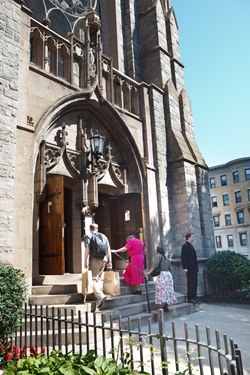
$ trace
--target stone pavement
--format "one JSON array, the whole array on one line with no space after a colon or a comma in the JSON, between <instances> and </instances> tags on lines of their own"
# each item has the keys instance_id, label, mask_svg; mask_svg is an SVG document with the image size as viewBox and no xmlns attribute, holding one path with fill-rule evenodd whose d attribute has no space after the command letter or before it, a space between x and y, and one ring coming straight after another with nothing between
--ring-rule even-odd
<instances>
[{"instance_id":1,"label":"stone pavement","mask_svg":"<svg viewBox=\"0 0 250 375\"><path fill-rule=\"evenodd\" d=\"M194 313L188 315L184 315L174 318L165 319L164 323L164 334L172 336L172 330L171 326L173 320L175 323L176 331L176 335L180 337L184 337L184 323L188 323L189 336L195 335L195 325L198 324L201 332L201 342L205 337L206 326L210 328L211 336L213 335L217 329L221 335L226 334L229 340L231 337L241 351L244 370L244 375L250 375L250 305L238 304L227 304L219 303L213 304L209 303L200 303L200 310ZM158 332L158 323L153 323L152 331Z\"/></svg>"}]
</instances>

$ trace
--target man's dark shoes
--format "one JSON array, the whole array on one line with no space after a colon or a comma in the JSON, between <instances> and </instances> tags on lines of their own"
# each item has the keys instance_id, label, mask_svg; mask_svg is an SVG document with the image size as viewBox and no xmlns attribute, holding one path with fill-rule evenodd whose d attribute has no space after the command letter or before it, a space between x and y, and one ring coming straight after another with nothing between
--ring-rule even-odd
<instances>
[{"instance_id":1,"label":"man's dark shoes","mask_svg":"<svg viewBox=\"0 0 250 375\"><path fill-rule=\"evenodd\" d=\"M139 294L138 295L142 294L142 291L141 290L137 290L132 293L133 294L137 294L135 295Z\"/></svg>"},{"instance_id":2,"label":"man's dark shoes","mask_svg":"<svg viewBox=\"0 0 250 375\"><path fill-rule=\"evenodd\" d=\"M190 299L192 300L188 301L190 303L197 304L198 302L198 300L196 299Z\"/></svg>"}]
</instances>

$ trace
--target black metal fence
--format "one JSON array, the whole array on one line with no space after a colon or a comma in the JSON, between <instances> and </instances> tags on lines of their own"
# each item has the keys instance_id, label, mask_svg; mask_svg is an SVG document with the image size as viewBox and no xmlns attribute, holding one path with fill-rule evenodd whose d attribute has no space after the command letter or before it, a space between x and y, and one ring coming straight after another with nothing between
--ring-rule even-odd
<instances>
[{"instance_id":1,"label":"black metal fence","mask_svg":"<svg viewBox=\"0 0 250 375\"><path fill-rule=\"evenodd\" d=\"M210 302L220 302L245 303L250 304L250 284L248 285L242 286L242 282L241 282L236 278L232 276L226 278L217 276L216 278L212 278L207 271L203 271L203 279L205 295L204 296L205 301Z\"/></svg>"},{"instance_id":2,"label":"black metal fence","mask_svg":"<svg viewBox=\"0 0 250 375\"><path fill-rule=\"evenodd\" d=\"M208 326L204 331L197 324L192 332L194 336L189 336L189 328L186 323L181 327L172 322L172 332L164 333L164 314L162 309L157 311L157 321L153 321L153 316L149 317L147 324L142 325L140 318L135 321L130 317L125 320L121 318L115 321L111 315L107 316L103 313L91 313L78 311L76 315L73 310L69 311L61 308L25 305L22 325L14 338L10 340L9 344L28 348L35 347L38 352L44 348L47 355L54 350L60 350L64 353L79 354L83 355L93 349L97 355L116 358L122 363L125 352L130 356L134 370L148 372L152 374L191 374L195 373L217 375L243 375L243 368L241 352L232 339L228 339L226 335L221 336L217 330L213 338Z\"/></svg>"}]
</instances>

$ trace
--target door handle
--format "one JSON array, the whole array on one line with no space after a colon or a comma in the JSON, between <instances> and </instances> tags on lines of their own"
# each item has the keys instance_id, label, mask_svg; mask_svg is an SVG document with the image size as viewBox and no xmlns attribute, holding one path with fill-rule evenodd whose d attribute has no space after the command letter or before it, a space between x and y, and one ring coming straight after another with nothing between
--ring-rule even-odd
<instances>
[{"instance_id":1,"label":"door handle","mask_svg":"<svg viewBox=\"0 0 250 375\"><path fill-rule=\"evenodd\" d=\"M58 226L58 240L60 240L64 238L65 236L65 230L66 224L64 222L60 222Z\"/></svg>"}]
</instances>

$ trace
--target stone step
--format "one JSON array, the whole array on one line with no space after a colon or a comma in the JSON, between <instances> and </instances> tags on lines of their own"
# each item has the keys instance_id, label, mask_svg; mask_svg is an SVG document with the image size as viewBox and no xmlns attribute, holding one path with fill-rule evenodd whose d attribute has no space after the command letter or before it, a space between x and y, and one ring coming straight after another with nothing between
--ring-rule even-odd
<instances>
[{"instance_id":1,"label":"stone step","mask_svg":"<svg viewBox=\"0 0 250 375\"><path fill-rule=\"evenodd\" d=\"M89 324L93 324L94 320L99 325L102 321L101 314L95 314L95 319L93 313L90 312L93 308L91 303L86 303L85 305L81 304L55 306L45 306L41 307L32 305L27 310L27 315L31 314L31 319L22 318L22 329L30 331L36 328L36 331L40 331L42 327L48 326L48 329L52 329L52 325L57 330L59 323L59 318L63 321L66 319L70 326L71 320L77 321L81 320L83 323L86 319L86 312L88 316L88 320Z\"/></svg>"},{"instance_id":2,"label":"stone step","mask_svg":"<svg viewBox=\"0 0 250 375\"><path fill-rule=\"evenodd\" d=\"M138 325L138 317L140 317L140 324L147 324L149 317L154 321L157 319L157 313L159 306L155 305L155 284L152 280L147 282L147 289L145 284L141 285L142 295L137 295L131 294L135 289L125 283L121 272L120 277L120 296L108 296L100 309L97 309L94 294L89 295L85 297L81 293L81 286L82 274L47 275L43 276L40 275L36 282L41 284L32 287L32 294L29 301L33 304L47 306L46 314L57 314L56 307L60 307L61 315L63 315L65 307L70 316L77 316L79 310L82 314L96 312L95 317L99 322L103 321L108 323L110 320L110 315L112 315L112 319L117 321L121 319L124 326L128 325L128 317L132 325ZM176 293L177 300L177 304L170 307L168 312L164 313L165 318L175 317L184 314L188 314L195 311L194 305L186 304L186 298L183 294ZM147 297L146 288L149 292Z\"/></svg>"},{"instance_id":3,"label":"stone step","mask_svg":"<svg viewBox=\"0 0 250 375\"><path fill-rule=\"evenodd\" d=\"M32 282L42 283L41 284L32 286L32 293L29 298L29 302L33 304L40 305L57 305L77 303L94 300L94 295L92 294L88 296L82 296L81 291L81 280L82 274L73 274L73 277L71 279L71 274L65 274L63 275L47 275L43 276L41 275ZM120 295L122 296L131 294L135 289L127 284L125 282L121 276L120 278ZM155 290L155 285L153 281L148 281L147 286L149 294L150 293ZM141 288L142 292L146 292L146 285L142 283ZM55 284L49 284L53 282Z\"/></svg>"},{"instance_id":4,"label":"stone step","mask_svg":"<svg viewBox=\"0 0 250 375\"><path fill-rule=\"evenodd\" d=\"M58 346L59 341L63 343L67 342L67 347L69 350L69 345L74 344L77 353L79 349L75 346L80 345L92 344L96 341L102 341L103 337L107 338L111 336L111 332L107 329L105 330L101 328L99 323L96 322L100 327L96 329L91 327L87 330L83 327L82 327L80 332L75 326L73 335L72 330L70 326L67 327L67 333L65 328L59 330L56 328L47 330L46 335L40 330L34 330L32 331L28 330L25 337L27 344L31 342L36 342L36 347L43 347L47 346L51 347ZM17 333L17 338L20 338L20 333ZM24 339L22 339L22 343L24 344Z\"/></svg>"},{"instance_id":5,"label":"stone step","mask_svg":"<svg viewBox=\"0 0 250 375\"><path fill-rule=\"evenodd\" d=\"M142 295L135 295L131 294L123 296L119 296L113 297L109 296L103 304L101 309L96 309L96 301L87 301L84 305L83 303L73 304L67 304L69 305L63 303L59 305L47 305L47 308L44 307L42 311L44 315L45 313L49 316L58 316L58 310L60 310L61 317L65 314L65 310L69 315L77 316L79 310L83 314L86 312L93 312L95 311L100 312L104 315L106 320L110 318L111 313L114 319L115 318L130 316L141 314L148 313L148 302L147 298L146 293L142 293ZM159 306L155 305L154 297L154 293L153 291L148 294L150 309L150 311L156 310ZM177 302L176 309L179 305L184 304L185 306L185 296L184 296L176 292ZM37 306L37 311L39 315L41 310L40 305ZM33 315L36 307L32 306ZM46 296L49 297L56 297L54 296Z\"/></svg>"},{"instance_id":6,"label":"stone step","mask_svg":"<svg viewBox=\"0 0 250 375\"><path fill-rule=\"evenodd\" d=\"M81 285L82 279L82 273L76 273L78 274L73 274L53 275L40 275L33 278L33 286L46 285L69 284L72 284ZM120 275L120 286L128 286L127 284L124 280L122 274L123 271L117 271ZM150 283L150 282L154 284L153 280L148 282ZM130 286L131 290L134 290L134 288Z\"/></svg>"},{"instance_id":7,"label":"stone step","mask_svg":"<svg viewBox=\"0 0 250 375\"><path fill-rule=\"evenodd\" d=\"M85 304L81 303L67 304L68 305L63 304L51 305L37 305L33 304L27 306L27 313L31 313L30 312L34 315L36 310L38 314L42 315L46 315L50 316L55 315L53 316L58 316L58 311L60 310L61 315L65 314L65 311L70 316L72 311L73 312L73 316L78 315L78 311L82 312L80 313L85 313L85 311L89 311L90 313L90 308L86 310L86 306L91 306L91 303ZM23 305L23 309L25 310L25 308Z\"/></svg>"},{"instance_id":8,"label":"stone step","mask_svg":"<svg viewBox=\"0 0 250 375\"><path fill-rule=\"evenodd\" d=\"M32 295L55 295L62 294L77 293L78 291L77 284L57 284L53 285L45 285L33 286L32 289Z\"/></svg>"},{"instance_id":9,"label":"stone step","mask_svg":"<svg viewBox=\"0 0 250 375\"><path fill-rule=\"evenodd\" d=\"M65 337L68 341L68 345L75 344L80 340L84 346L88 339L90 343L98 339L102 340L102 335L109 337L111 332L108 329L111 319L115 328L116 326L118 332L120 324L123 329L138 329L138 324L141 326L148 324L150 318L152 322L157 321L157 315L159 306L155 305L155 284L152 280L147 282L147 289L145 284L141 285L142 295L132 294L135 289L124 282L121 271L120 276L120 296L108 296L100 309L97 309L94 294L83 296L81 292L82 274L46 275L41 275L33 281L32 294L29 298L31 304L31 308L33 315L37 311L38 315L42 312L44 319L32 317L31 322L24 321L23 324L28 331L26 335L31 335L35 338L36 342L44 343L43 336L40 330L44 329L44 324L48 323L47 330L49 337L46 345L53 344L52 336L54 336L54 341L61 340ZM176 292L177 304L169 307L169 311L163 314L166 319L193 312L199 308L198 305L194 305L186 303L186 297ZM73 334L71 330L72 329L71 320L78 321L78 317L82 323L87 321L90 326L87 330L84 324L81 327L81 339L79 339L79 327L75 324ZM67 316L67 322L66 327L64 321L60 324L56 318L52 321L49 317L57 317L59 314L63 319ZM65 331L67 325L68 337L67 339ZM94 329L94 325L99 325L98 329Z\"/></svg>"},{"instance_id":10,"label":"stone step","mask_svg":"<svg viewBox=\"0 0 250 375\"><path fill-rule=\"evenodd\" d=\"M107 319L111 313L114 319L118 319L119 316L124 317L132 316L140 314L149 313L148 304L149 299L150 311L158 309L158 305L156 305L154 300L155 292L153 291L148 293L148 301L146 293L142 293L142 295L130 295L115 297L108 297L101 307L101 311ZM182 294L176 293L177 303L179 305L185 303L185 298Z\"/></svg>"},{"instance_id":11,"label":"stone step","mask_svg":"<svg viewBox=\"0 0 250 375\"><path fill-rule=\"evenodd\" d=\"M70 294L46 295L31 295L29 298L29 302L34 305L43 306L49 306L70 305L77 303L84 303L84 296L80 293L72 293ZM134 305L133 310L138 309L137 304L139 302L147 301L147 296L145 291L140 295L135 295L128 292L124 291L124 293L119 296L111 297L113 296L108 296L103 306L104 309L115 308L125 305L129 304ZM94 295L88 295L86 302L92 303L92 301L94 306L95 304ZM154 290L150 290L148 294L150 299L154 299ZM87 303L85 303L83 309L85 311L89 311L89 307ZM91 310L95 308L91 306Z\"/></svg>"},{"instance_id":12,"label":"stone step","mask_svg":"<svg viewBox=\"0 0 250 375\"><path fill-rule=\"evenodd\" d=\"M72 327L70 321L70 316L67 317L67 345L73 344L78 345L81 339L82 346L88 342L92 343L96 340L102 340L104 334L105 338L110 337L110 314L112 314L112 327L118 330L113 334L118 334L119 327L123 329L127 329L137 331L139 326L148 325L149 321L153 322L157 322L158 309L153 309L150 314L146 311L138 312L132 315L127 315L119 318L119 313L115 314L114 311L106 310L100 311L94 314L88 313L87 318L89 327L88 331L83 323L79 332L78 324L74 325L74 335L72 332ZM60 331L58 330L59 324L57 320L52 321L44 319L43 318L43 325L41 325L41 319L39 317L35 323L32 319L32 323L26 322L26 339L28 343L31 335L39 345L51 345L60 341L63 342L65 338L66 340L65 325L64 321L60 325ZM164 313L164 319L172 319L178 316L189 314L193 312L199 311L199 304L195 305L187 303L177 303L177 304L169 306L169 311ZM41 333L41 326L45 329L45 324L44 320L48 323L46 330L48 337L45 344L45 338ZM86 324L86 318L82 314L81 322ZM151 307L155 307L153 301L150 301ZM98 328L93 328L94 324L98 326ZM75 316L74 321L78 321Z\"/></svg>"},{"instance_id":13,"label":"stone step","mask_svg":"<svg viewBox=\"0 0 250 375\"><path fill-rule=\"evenodd\" d=\"M29 297L29 301L31 304L47 306L45 305L59 305L66 304L64 305L83 302L83 297L82 293L70 293L68 294L47 295L30 295Z\"/></svg>"},{"instance_id":14,"label":"stone step","mask_svg":"<svg viewBox=\"0 0 250 375\"><path fill-rule=\"evenodd\" d=\"M69 294L81 293L78 288L77 284L58 284L54 285L49 285L33 286L31 290L32 292L31 297L36 296L52 295ZM120 289L120 295L132 294L134 290L135 289L130 286L126 285L127 286L121 286ZM148 284L148 291L151 292L155 290L155 285L151 281L151 284ZM93 299L95 295L91 294L85 297L87 297L87 299ZM146 288L143 284L141 287L142 292L146 292Z\"/></svg>"},{"instance_id":15,"label":"stone step","mask_svg":"<svg viewBox=\"0 0 250 375\"><path fill-rule=\"evenodd\" d=\"M33 285L46 285L65 284L69 284L78 283L82 281L82 273L67 273L69 274L57 275L39 275L35 277L33 277Z\"/></svg>"},{"instance_id":16,"label":"stone step","mask_svg":"<svg viewBox=\"0 0 250 375\"><path fill-rule=\"evenodd\" d=\"M82 282L82 273L73 273L73 274L53 275L39 275L35 277L33 277L33 285L47 285L66 284L70 284L75 283L77 284ZM123 285L127 285L123 278L122 273L124 271L115 271L120 273L120 284Z\"/></svg>"}]
</instances>

